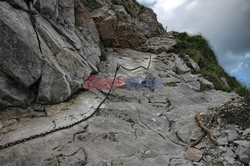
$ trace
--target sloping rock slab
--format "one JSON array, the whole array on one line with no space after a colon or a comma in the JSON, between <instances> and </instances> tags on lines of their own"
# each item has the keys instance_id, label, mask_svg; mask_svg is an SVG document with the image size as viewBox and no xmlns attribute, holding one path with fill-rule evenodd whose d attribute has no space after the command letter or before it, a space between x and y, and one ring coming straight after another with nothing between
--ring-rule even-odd
<instances>
[{"instance_id":1,"label":"sloping rock slab","mask_svg":"<svg viewBox=\"0 0 250 166\"><path fill-rule=\"evenodd\" d=\"M1 137L0 145L30 137L31 136L50 131L50 130L70 125L82 119L86 119L94 114L97 107L101 101L105 97L97 91L88 91L81 94L76 98L70 101L56 105L51 106L47 106L46 111L47 116L38 118L24 118L12 117L19 119L19 122L5 127L0 129ZM7 112L2 112L1 115L8 114L8 119L1 119L1 121L6 123L12 119L11 114ZM0 116L3 118L6 116Z\"/></svg>"}]
</instances>

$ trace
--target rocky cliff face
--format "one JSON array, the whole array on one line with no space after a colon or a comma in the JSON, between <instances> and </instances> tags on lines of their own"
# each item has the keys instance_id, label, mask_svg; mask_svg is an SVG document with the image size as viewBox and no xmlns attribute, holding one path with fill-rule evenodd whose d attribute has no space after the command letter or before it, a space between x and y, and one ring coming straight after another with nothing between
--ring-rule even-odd
<instances>
[{"instance_id":1,"label":"rocky cliff face","mask_svg":"<svg viewBox=\"0 0 250 166\"><path fill-rule=\"evenodd\" d=\"M100 42L102 46L122 47L138 47L144 44L148 38L156 36L166 36L166 33L160 24L156 21L156 16L153 11L140 5L134 1L114 1L108 0L104 1L94 0L53 0L47 1L37 0L32 3L22 0L10 0L6 1L0 1L0 40L1 44L0 49L0 104L2 107L15 106L20 106L24 107L30 105L30 103L51 104L63 101L83 87L85 79L92 73L97 72L97 67L100 62Z\"/></svg>"},{"instance_id":2,"label":"rocky cliff face","mask_svg":"<svg viewBox=\"0 0 250 166\"><path fill-rule=\"evenodd\" d=\"M91 14L97 25L100 34L101 40L104 46L115 47L137 47L143 44L149 38L159 36L166 36L166 32L160 23L157 22L156 14L150 9L138 4L136 0L104 0L106 1L96 0L91 1L89 0L83 0L83 2L87 7L91 13Z\"/></svg>"}]
</instances>

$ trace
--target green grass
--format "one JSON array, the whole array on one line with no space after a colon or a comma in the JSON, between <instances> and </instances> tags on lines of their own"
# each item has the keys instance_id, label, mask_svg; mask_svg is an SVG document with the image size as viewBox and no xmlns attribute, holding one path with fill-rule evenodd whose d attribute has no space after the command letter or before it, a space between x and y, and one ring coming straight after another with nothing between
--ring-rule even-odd
<instances>
[{"instance_id":1,"label":"green grass","mask_svg":"<svg viewBox=\"0 0 250 166\"><path fill-rule=\"evenodd\" d=\"M212 48L208 40L200 34L191 36L185 32L181 33L177 32L173 32L173 34L177 41L177 45L175 46L174 53L179 54L185 61L185 55L189 55L196 63L198 63L201 69L198 74L201 74L207 79L213 83L215 87L215 89L230 92L234 91L238 93L239 95L244 96L250 96L250 91L244 86L234 77L231 76L227 73L225 71L219 64L216 57L215 53ZM230 88L226 87L221 79L221 77L225 77L227 81L230 87Z\"/></svg>"}]
</instances>

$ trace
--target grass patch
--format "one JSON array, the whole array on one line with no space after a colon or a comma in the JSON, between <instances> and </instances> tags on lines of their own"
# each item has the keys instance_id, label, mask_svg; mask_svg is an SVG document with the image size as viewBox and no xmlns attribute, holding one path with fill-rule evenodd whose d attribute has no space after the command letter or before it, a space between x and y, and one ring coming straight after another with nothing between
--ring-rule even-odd
<instances>
[{"instance_id":1,"label":"grass patch","mask_svg":"<svg viewBox=\"0 0 250 166\"><path fill-rule=\"evenodd\" d=\"M192 36L185 32L181 33L177 32L173 32L173 36L177 39L177 43L173 52L180 55L185 61L185 55L189 55L196 63L198 63L201 69L198 74L201 74L208 80L214 84L216 90L221 90L229 92L235 91L236 92L240 95L249 97L250 93L249 89L242 85L236 78L231 76L227 73L225 71L219 64L216 57L215 53L212 48L208 40L200 34ZM230 88L226 87L221 79L222 77L226 78L227 81L230 87Z\"/></svg>"}]
</instances>

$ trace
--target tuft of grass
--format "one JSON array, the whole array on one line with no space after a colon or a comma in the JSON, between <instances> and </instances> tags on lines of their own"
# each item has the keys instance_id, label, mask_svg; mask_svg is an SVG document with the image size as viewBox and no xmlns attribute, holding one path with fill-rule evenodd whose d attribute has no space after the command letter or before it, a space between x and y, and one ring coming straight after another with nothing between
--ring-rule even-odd
<instances>
[{"instance_id":1,"label":"tuft of grass","mask_svg":"<svg viewBox=\"0 0 250 166\"><path fill-rule=\"evenodd\" d=\"M177 43L173 52L180 55L185 61L185 55L189 55L196 63L198 63L201 69L199 72L201 74L207 79L214 84L215 88L215 89L230 92L234 91L238 93L238 94L242 96L249 97L250 99L250 93L249 89L242 85L236 78L231 76L227 73L225 71L219 64L216 57L215 53L212 48L209 42L205 37L200 34L194 35L192 36L185 32L180 33L178 32L173 32L173 35L176 39ZM227 81L230 87L230 88L226 87L221 79L222 77L226 78Z\"/></svg>"}]
</instances>

